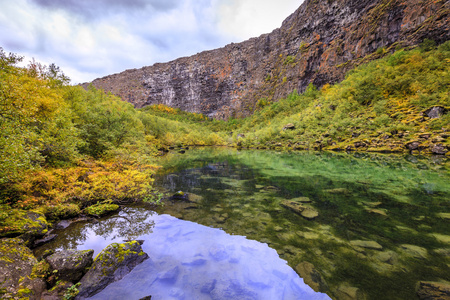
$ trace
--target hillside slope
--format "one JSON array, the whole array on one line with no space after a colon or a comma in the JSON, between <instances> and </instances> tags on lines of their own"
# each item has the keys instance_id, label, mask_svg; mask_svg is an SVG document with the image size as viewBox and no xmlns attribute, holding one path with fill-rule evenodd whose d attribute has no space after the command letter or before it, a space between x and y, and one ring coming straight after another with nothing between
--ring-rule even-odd
<instances>
[{"instance_id":1,"label":"hillside slope","mask_svg":"<svg viewBox=\"0 0 450 300\"><path fill-rule=\"evenodd\" d=\"M215 118L223 119L248 115L253 112L257 101L263 97L271 101L285 97L295 89L302 93L311 82L319 88L327 83L334 83L342 80L346 72L362 62L378 58L388 51L392 51L397 47L415 46L427 38L435 41L439 44L450 38L450 2L442 0L362 0L306 0L295 12L284 21L281 27L268 34L236 44L231 44L219 49L203 52L193 56L181 58L170 62L126 71L92 81L95 87L109 91L138 107L142 107L153 104L163 104L191 112L202 113Z\"/></svg>"}]
</instances>

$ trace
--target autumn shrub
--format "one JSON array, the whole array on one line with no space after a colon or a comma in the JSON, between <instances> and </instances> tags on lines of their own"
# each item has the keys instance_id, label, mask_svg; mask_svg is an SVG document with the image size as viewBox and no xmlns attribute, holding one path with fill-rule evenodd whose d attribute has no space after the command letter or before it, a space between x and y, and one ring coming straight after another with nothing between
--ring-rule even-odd
<instances>
[{"instance_id":1,"label":"autumn shrub","mask_svg":"<svg viewBox=\"0 0 450 300\"><path fill-rule=\"evenodd\" d=\"M90 160L80 161L76 167L30 171L23 180L15 185L15 188L22 192L22 198L12 205L17 207L30 209L31 208L43 205L47 207L50 215L58 215L58 210L65 208L75 208L69 205L74 203L82 207L89 205L98 201L111 200L117 202L129 202L141 200L151 191L153 179L152 176L157 167L153 165L138 164L134 162L124 161L116 161L104 162Z\"/></svg>"},{"instance_id":2,"label":"autumn shrub","mask_svg":"<svg viewBox=\"0 0 450 300\"><path fill-rule=\"evenodd\" d=\"M75 160L77 156L76 148L81 141L78 137L78 133L71 119L71 115L63 99L61 85L54 83L58 80L48 76L48 71L57 77L55 67L51 72L45 67L33 63L29 68L20 68L15 65L22 59L12 54L6 55L0 47L0 63L2 67L0 71L0 127L2 134L0 138L0 184L18 180L23 171L39 165L54 165Z\"/></svg>"}]
</instances>

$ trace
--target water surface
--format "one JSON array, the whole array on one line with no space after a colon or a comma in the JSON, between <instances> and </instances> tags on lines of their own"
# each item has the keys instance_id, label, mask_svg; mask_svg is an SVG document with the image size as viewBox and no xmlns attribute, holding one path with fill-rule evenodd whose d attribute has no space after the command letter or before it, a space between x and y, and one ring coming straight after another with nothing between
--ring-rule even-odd
<instances>
[{"instance_id":1,"label":"water surface","mask_svg":"<svg viewBox=\"0 0 450 300\"><path fill-rule=\"evenodd\" d=\"M94 249L95 255L112 242L122 242L126 239L137 239L145 241L141 248L151 257L135 268L121 280L111 284L102 291L89 299L106 299L111 300L138 299L151 295L153 299L218 299L287 299L331 299L325 294L315 293L278 254L274 249L269 248L267 244L248 239L243 236L231 235L221 230L178 219L168 215L160 215L151 211L148 207L126 207L117 214L95 223L90 222L71 224L67 229L59 231L57 240L39 249L38 252L51 248L55 250L71 249L75 248L81 250Z\"/></svg>"},{"instance_id":2,"label":"water surface","mask_svg":"<svg viewBox=\"0 0 450 300\"><path fill-rule=\"evenodd\" d=\"M131 207L97 224L73 224L47 247L94 249L98 252L112 242L120 242L125 239L145 239L143 247L151 259L140 265L123 280L109 287L95 299L111 299L129 294L131 300L152 294L157 299L323 299L324 294L313 293L292 269L304 276L320 280L322 290L335 299L416 299L416 284L420 281L450 281L450 187L449 160L444 157L426 157L371 154L319 153L280 153L268 151L238 151L231 149L208 148L190 150L183 154L170 154L159 161L164 167L156 177L155 184L170 195L180 191L189 194L189 201L176 200L156 209L157 214L147 207ZM293 202L318 213L316 218L307 218L283 205L286 201ZM315 268L305 272L305 264Z\"/></svg>"},{"instance_id":3,"label":"water surface","mask_svg":"<svg viewBox=\"0 0 450 300\"><path fill-rule=\"evenodd\" d=\"M171 154L161 161L165 168L155 182L172 193L180 190L190 194L191 203L181 202L158 209L179 218L222 229L231 234L237 234L265 243L277 251L294 268L305 262L312 263L327 285L327 293L334 298L341 299L364 297L368 299L416 299L416 285L418 281L450 281L450 228L449 223L450 201L450 180L448 159L444 157L430 157L371 154L319 153L280 153L268 151L239 151L228 149L189 150L186 154ZM318 217L311 221L282 205L287 199L318 212Z\"/></svg>"}]
</instances>

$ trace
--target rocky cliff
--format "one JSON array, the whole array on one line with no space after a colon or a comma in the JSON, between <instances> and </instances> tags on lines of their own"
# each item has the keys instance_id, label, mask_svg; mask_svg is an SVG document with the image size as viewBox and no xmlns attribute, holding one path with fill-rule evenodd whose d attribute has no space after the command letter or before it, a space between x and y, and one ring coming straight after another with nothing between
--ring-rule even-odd
<instances>
[{"instance_id":1,"label":"rocky cliff","mask_svg":"<svg viewBox=\"0 0 450 300\"><path fill-rule=\"evenodd\" d=\"M334 83L343 79L347 71L362 62L377 58L400 47L409 47L417 45L425 39L430 39L440 43L450 39L450 1L446 0L305 0L303 4L290 16L284 21L281 27L268 34L236 44L231 44L219 49L203 52L193 56L181 58L170 62L131 70L94 80L92 84L97 87L113 93L138 107L160 103L192 112L200 112L216 118L238 117L250 114L254 109L258 100L264 98L273 102L295 90L304 91L310 82L319 87L327 83Z\"/></svg>"}]
</instances>

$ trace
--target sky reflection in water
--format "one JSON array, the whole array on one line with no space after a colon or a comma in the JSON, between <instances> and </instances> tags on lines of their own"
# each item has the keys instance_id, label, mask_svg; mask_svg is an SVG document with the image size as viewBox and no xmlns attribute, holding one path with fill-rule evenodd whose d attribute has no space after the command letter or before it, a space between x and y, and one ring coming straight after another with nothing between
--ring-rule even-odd
<instances>
[{"instance_id":1,"label":"sky reflection in water","mask_svg":"<svg viewBox=\"0 0 450 300\"><path fill-rule=\"evenodd\" d=\"M242 236L228 234L221 230L178 219L167 215L147 214L146 224L154 224L149 232L135 238L144 239L143 250L151 256L120 281L112 284L90 299L139 299L150 294L153 299L330 299L326 294L316 293L306 284L285 261L280 258L275 250L262 243L248 239ZM118 229L113 227L99 235L98 224L87 224L86 241L78 241L78 249L93 249L97 252L112 242L122 242L117 233ZM125 208L115 219L139 214L140 208Z\"/></svg>"}]
</instances>

